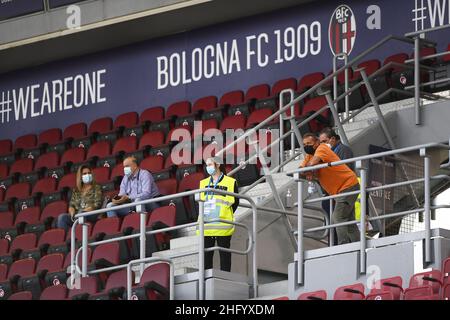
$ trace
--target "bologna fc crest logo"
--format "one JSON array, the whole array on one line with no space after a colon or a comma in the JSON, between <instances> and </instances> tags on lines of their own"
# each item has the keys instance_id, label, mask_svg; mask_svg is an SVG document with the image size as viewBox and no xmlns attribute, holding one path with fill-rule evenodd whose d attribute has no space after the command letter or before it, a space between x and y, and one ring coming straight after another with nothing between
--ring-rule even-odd
<instances>
[{"instance_id":1,"label":"bologna fc crest logo","mask_svg":"<svg viewBox=\"0 0 450 320\"><path fill-rule=\"evenodd\" d=\"M355 43L356 37L356 20L352 10L349 6L345 5L341 5L334 11L330 21L329 28L329 42L331 50L334 56L344 53L349 55L353 49ZM344 59L344 57L339 57L339 59Z\"/></svg>"}]
</instances>

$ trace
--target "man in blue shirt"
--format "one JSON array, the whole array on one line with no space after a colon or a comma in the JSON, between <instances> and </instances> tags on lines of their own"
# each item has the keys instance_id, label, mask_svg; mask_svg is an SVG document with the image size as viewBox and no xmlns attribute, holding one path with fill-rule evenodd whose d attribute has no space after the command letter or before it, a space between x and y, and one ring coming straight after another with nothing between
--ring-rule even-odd
<instances>
[{"instance_id":1,"label":"man in blue shirt","mask_svg":"<svg viewBox=\"0 0 450 320\"><path fill-rule=\"evenodd\" d=\"M139 168L136 158L132 156L123 160L124 172L124 176L121 182L119 195L112 200L112 202L108 203L107 208L109 208L127 203L140 201L153 198L160 196L158 188L151 173L144 169ZM107 217L124 216L134 209L133 207L111 211L107 211ZM151 203L146 205L146 211L149 212L160 206L156 203Z\"/></svg>"}]
</instances>

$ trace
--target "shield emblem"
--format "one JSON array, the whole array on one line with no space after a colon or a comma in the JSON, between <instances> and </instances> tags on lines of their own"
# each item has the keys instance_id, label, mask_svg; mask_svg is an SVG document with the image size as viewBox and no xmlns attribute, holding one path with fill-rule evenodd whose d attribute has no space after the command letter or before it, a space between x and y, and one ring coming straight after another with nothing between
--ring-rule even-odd
<instances>
[{"instance_id":1,"label":"shield emblem","mask_svg":"<svg viewBox=\"0 0 450 320\"><path fill-rule=\"evenodd\" d=\"M329 29L329 42L330 48L334 56L344 53L350 55L354 47L356 38L356 21L355 16L352 10L348 5L342 5L337 7L332 16L330 20ZM337 59L343 60L345 58L342 56Z\"/></svg>"}]
</instances>

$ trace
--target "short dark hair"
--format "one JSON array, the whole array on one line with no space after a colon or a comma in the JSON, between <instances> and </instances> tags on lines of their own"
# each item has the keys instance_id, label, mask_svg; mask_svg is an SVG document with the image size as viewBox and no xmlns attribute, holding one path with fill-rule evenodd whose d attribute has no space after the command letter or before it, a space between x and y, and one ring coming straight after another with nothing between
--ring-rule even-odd
<instances>
[{"instance_id":1,"label":"short dark hair","mask_svg":"<svg viewBox=\"0 0 450 320\"><path fill-rule=\"evenodd\" d=\"M330 128L324 128L320 133L320 135L325 134L329 138L335 137L337 139L338 136L334 130Z\"/></svg>"},{"instance_id":2,"label":"short dark hair","mask_svg":"<svg viewBox=\"0 0 450 320\"><path fill-rule=\"evenodd\" d=\"M307 133L303 135L303 139L305 139L311 137L315 140L319 139L318 138L316 134L312 133Z\"/></svg>"}]
</instances>

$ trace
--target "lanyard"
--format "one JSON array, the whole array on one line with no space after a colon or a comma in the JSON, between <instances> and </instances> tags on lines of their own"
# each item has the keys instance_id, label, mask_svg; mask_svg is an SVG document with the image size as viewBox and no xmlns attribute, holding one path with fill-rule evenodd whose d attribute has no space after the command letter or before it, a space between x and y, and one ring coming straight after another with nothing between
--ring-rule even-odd
<instances>
[{"instance_id":1,"label":"lanyard","mask_svg":"<svg viewBox=\"0 0 450 320\"><path fill-rule=\"evenodd\" d=\"M131 194L132 190L132 184L131 186L132 181L130 181L130 178L132 177L128 177L127 186L127 195L129 196ZM139 188L140 182L139 177L140 173L140 169L139 168L136 179L137 186L136 184L137 194L139 194Z\"/></svg>"},{"instance_id":2,"label":"lanyard","mask_svg":"<svg viewBox=\"0 0 450 320\"><path fill-rule=\"evenodd\" d=\"M221 175L218 180L214 183L213 187L215 190L218 184L220 180L221 181L222 178L224 174L222 172ZM208 185L208 188L211 188L211 183L213 183L213 179L211 176L210 181ZM208 198L208 196L209 192L207 192L206 195L206 201L210 200ZM213 198L214 194L215 193L211 192L211 199Z\"/></svg>"}]
</instances>

